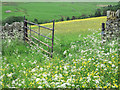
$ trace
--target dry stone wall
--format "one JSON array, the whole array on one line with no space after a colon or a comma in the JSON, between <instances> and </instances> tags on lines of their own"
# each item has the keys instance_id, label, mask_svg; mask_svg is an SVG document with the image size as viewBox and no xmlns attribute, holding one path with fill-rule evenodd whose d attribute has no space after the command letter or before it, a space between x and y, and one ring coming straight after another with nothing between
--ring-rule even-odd
<instances>
[{"instance_id":1,"label":"dry stone wall","mask_svg":"<svg viewBox=\"0 0 120 90\"><path fill-rule=\"evenodd\" d=\"M24 35L23 24L23 22L15 22L9 25L7 22L3 27L2 25L2 39L13 39L17 38L22 40Z\"/></svg>"},{"instance_id":2,"label":"dry stone wall","mask_svg":"<svg viewBox=\"0 0 120 90\"><path fill-rule=\"evenodd\" d=\"M120 10L115 11L117 12L111 11L107 11L107 18L105 32L105 37L104 38L108 40L114 39L118 39L120 35Z\"/></svg>"}]
</instances>

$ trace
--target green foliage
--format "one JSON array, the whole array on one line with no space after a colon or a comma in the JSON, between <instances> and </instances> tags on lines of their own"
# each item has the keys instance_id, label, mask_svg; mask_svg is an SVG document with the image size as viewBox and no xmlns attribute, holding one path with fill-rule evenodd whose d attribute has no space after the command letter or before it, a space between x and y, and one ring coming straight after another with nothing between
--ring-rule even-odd
<instances>
[{"instance_id":1,"label":"green foliage","mask_svg":"<svg viewBox=\"0 0 120 90\"><path fill-rule=\"evenodd\" d=\"M107 10L105 9L103 9L103 11L102 15L105 16L107 15Z\"/></svg>"},{"instance_id":2,"label":"green foliage","mask_svg":"<svg viewBox=\"0 0 120 90\"><path fill-rule=\"evenodd\" d=\"M103 45L102 45L100 37L100 33L96 32L94 34L90 34L85 37L81 40L72 42L63 46L63 52L61 52L57 55L58 54L55 54L53 59L49 59L46 54L44 54L36 47L29 47L29 45L22 42L17 42L17 43L13 41L10 43L8 43L13 45L9 45L5 44L3 46L5 52L3 55L3 59L2 68L0 68L2 71L2 87L5 88L15 87L20 88L24 87L29 88L39 88L37 87L46 88L56 88L60 87L67 88L69 87L74 88L80 87L78 88L99 88L97 87L104 88L108 88L106 87L113 88L118 88L118 81L117 83L118 77L118 72L117 74L118 68L118 55L119 55L117 51L119 47L118 48L118 43L119 42L115 41L108 42ZM57 47L59 51L59 49L61 48ZM54 83L60 83L58 84L54 85L56 84ZM65 86L64 84L69 84ZM44 81L46 82L48 83L44 83ZM103 83L98 83L101 82Z\"/></svg>"},{"instance_id":3,"label":"green foliage","mask_svg":"<svg viewBox=\"0 0 120 90\"><path fill-rule=\"evenodd\" d=\"M43 53L39 48L34 46L32 47L22 41L16 40L3 40L3 54L2 58L3 58L1 70L2 71L1 75L2 81L2 88L24 88L22 87L29 88L56 88L60 87L65 88L108 88L106 87L113 88L118 88L118 72L117 74L118 68L118 54L119 56L118 49L119 49L117 41L113 41L104 43L105 44L101 43L101 36L100 34L101 30L99 30L101 21L102 22L106 22L105 18L99 17L101 18L91 19L86 19L82 21L75 22L75 21L72 22L68 21L68 23L64 23L56 24L55 30L54 49L54 55L53 59L50 59L47 54ZM45 29L41 29L42 33L46 33ZM44 38L39 37L44 40L45 42ZM41 44L40 47L42 46Z\"/></svg>"},{"instance_id":4,"label":"green foliage","mask_svg":"<svg viewBox=\"0 0 120 90\"><path fill-rule=\"evenodd\" d=\"M94 17L96 15L90 14L89 17Z\"/></svg>"},{"instance_id":5,"label":"green foliage","mask_svg":"<svg viewBox=\"0 0 120 90\"><path fill-rule=\"evenodd\" d=\"M118 11L116 10L120 9L120 1L116 4L118 5L108 5L107 7L103 7L103 15L106 15L105 11L109 10L114 11Z\"/></svg>"},{"instance_id":6,"label":"green foliage","mask_svg":"<svg viewBox=\"0 0 120 90\"><path fill-rule=\"evenodd\" d=\"M67 16L66 20L70 20L69 16L68 18Z\"/></svg>"},{"instance_id":7,"label":"green foliage","mask_svg":"<svg viewBox=\"0 0 120 90\"><path fill-rule=\"evenodd\" d=\"M11 17L7 17L2 23L4 26L5 23L12 24L14 22L21 22L22 21L23 23L24 17L20 16L9 16Z\"/></svg>"},{"instance_id":8,"label":"green foliage","mask_svg":"<svg viewBox=\"0 0 120 90\"><path fill-rule=\"evenodd\" d=\"M101 9L97 9L95 13L95 16L99 17L100 15L101 17Z\"/></svg>"},{"instance_id":9,"label":"green foliage","mask_svg":"<svg viewBox=\"0 0 120 90\"><path fill-rule=\"evenodd\" d=\"M88 17L84 14L83 13L80 17L80 19L83 19Z\"/></svg>"},{"instance_id":10,"label":"green foliage","mask_svg":"<svg viewBox=\"0 0 120 90\"><path fill-rule=\"evenodd\" d=\"M60 20L60 21L64 21L64 20L63 16Z\"/></svg>"},{"instance_id":11,"label":"green foliage","mask_svg":"<svg viewBox=\"0 0 120 90\"><path fill-rule=\"evenodd\" d=\"M36 19L33 20L35 21L33 22L38 23L38 20Z\"/></svg>"},{"instance_id":12,"label":"green foliage","mask_svg":"<svg viewBox=\"0 0 120 90\"><path fill-rule=\"evenodd\" d=\"M72 20L76 19L76 17L74 16L72 16Z\"/></svg>"}]
</instances>

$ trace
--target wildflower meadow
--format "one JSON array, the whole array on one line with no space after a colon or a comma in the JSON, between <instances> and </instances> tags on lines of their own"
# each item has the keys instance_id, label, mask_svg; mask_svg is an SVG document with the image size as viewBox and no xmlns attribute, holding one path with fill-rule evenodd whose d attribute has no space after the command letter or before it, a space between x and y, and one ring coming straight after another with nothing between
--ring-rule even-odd
<instances>
[{"instance_id":1,"label":"wildflower meadow","mask_svg":"<svg viewBox=\"0 0 120 90\"><path fill-rule=\"evenodd\" d=\"M30 47L27 43L26 45L23 41L17 40L4 40L3 43L3 54L2 67L0 68L1 72L0 80L1 78L0 84L1 84L3 88L118 88L118 63L119 65L118 58L119 57L118 50L118 40L116 40L106 41L104 44L102 39L101 38L101 34L100 32L96 30L93 34L89 34L80 38L81 34L80 33L77 37L81 40L78 39L69 43L68 47L64 47L64 50L61 50L61 53L54 51L54 56L51 60L50 57L46 54L44 53L35 46ZM55 43L55 49L59 51L61 47L56 47L60 45L59 40L59 39L56 35ZM90 29L89 31L94 31Z\"/></svg>"},{"instance_id":2,"label":"wildflower meadow","mask_svg":"<svg viewBox=\"0 0 120 90\"><path fill-rule=\"evenodd\" d=\"M14 88L37 89L35 88L59 89L65 88L70 90L79 88L77 90L86 89L94 89L92 88L99 89L114 89L119 90L120 85L120 81L119 77L120 75L119 70L120 70L119 66L120 62L119 60L120 56L119 42L120 40L117 36L119 32L120 20L120 10L116 10L120 8L120 2L109 2L105 2L105 0L97 2L78 2L74 1L58 2L29 2L25 1L15 2L6 2L3 0L0 5L2 8L2 29L0 32L2 39L0 39L0 72L0 89ZM54 52L50 55L45 52ZM25 35L27 38L31 38L29 40L25 40ZM102 34L104 37L106 32L106 37L103 39ZM32 40L33 41L36 45L32 44ZM30 46L27 42L31 43ZM39 47L43 48L42 51ZM50 56L53 56L52 59ZM21 21L21 23L17 23ZM108 40L105 38L109 38ZM116 37L113 36L116 35Z\"/></svg>"}]
</instances>

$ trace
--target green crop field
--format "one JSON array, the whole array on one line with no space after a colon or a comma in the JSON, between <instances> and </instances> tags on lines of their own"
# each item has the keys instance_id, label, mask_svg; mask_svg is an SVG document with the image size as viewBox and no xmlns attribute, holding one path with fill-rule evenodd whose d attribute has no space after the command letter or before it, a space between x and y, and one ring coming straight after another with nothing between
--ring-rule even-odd
<instances>
[{"instance_id":1,"label":"green crop field","mask_svg":"<svg viewBox=\"0 0 120 90\"><path fill-rule=\"evenodd\" d=\"M15 40L4 40L3 43L3 53L2 51L3 56L2 67L0 68L2 72L0 77L1 79L0 83L1 83L3 88L14 88L12 87L21 88L118 88L118 63L119 65L118 58L118 42L117 40L113 40L109 42L103 43L105 44L102 43L101 34L101 23L106 21L106 17L99 17L97 18L92 18L88 19L76 20L60 22L55 22L55 30L54 51L53 58L51 59L43 52L36 47L35 46L31 47L26 43L25 45L23 41ZM49 34L44 29L41 29L41 33L50 36ZM47 24L42 24L43 26L52 27L51 23ZM33 29L37 31L38 28L36 26L32 26L32 30ZM43 40L47 42L44 38Z\"/></svg>"},{"instance_id":2,"label":"green crop field","mask_svg":"<svg viewBox=\"0 0 120 90\"><path fill-rule=\"evenodd\" d=\"M40 22L44 22L49 21L54 19L57 20L61 19L62 16L65 20L68 15L71 19L73 15L74 16L78 17L82 15L86 15L87 16L95 13L95 11L97 8L101 8L101 7L109 5L114 5L118 3L114 2L108 2L104 3L100 2L85 2L87 3L81 2L73 2L75 3L69 2L57 2L59 3L55 2L54 3L50 2L40 2L32 3L34 2L30 3L12 3L14 2L10 3L4 2L2 7L2 18L4 21L7 17L12 16L26 16L27 19L31 21L35 21L33 20L36 19ZM5 12L9 10L10 10L12 11L8 13Z\"/></svg>"}]
</instances>

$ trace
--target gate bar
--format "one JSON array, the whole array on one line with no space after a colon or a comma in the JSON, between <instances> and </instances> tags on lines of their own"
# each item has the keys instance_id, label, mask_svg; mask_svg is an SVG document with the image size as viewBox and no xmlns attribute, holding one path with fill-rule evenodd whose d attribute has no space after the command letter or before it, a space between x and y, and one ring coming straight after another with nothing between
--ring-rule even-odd
<instances>
[{"instance_id":1,"label":"gate bar","mask_svg":"<svg viewBox=\"0 0 120 90\"><path fill-rule=\"evenodd\" d=\"M31 29L31 31L37 34L49 39L52 40L52 39L41 34ZM29 27L24 27L27 28L29 30L30 30Z\"/></svg>"},{"instance_id":2,"label":"gate bar","mask_svg":"<svg viewBox=\"0 0 120 90\"><path fill-rule=\"evenodd\" d=\"M42 26L41 26L38 24L36 24L32 22L25 20L24 21L30 24L36 25L43 28L53 31L53 29Z\"/></svg>"},{"instance_id":3,"label":"gate bar","mask_svg":"<svg viewBox=\"0 0 120 90\"><path fill-rule=\"evenodd\" d=\"M51 59L53 56L53 49L54 37L54 28L55 20L53 20L53 26L52 37L52 48L51 55Z\"/></svg>"}]
</instances>

